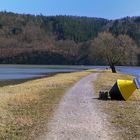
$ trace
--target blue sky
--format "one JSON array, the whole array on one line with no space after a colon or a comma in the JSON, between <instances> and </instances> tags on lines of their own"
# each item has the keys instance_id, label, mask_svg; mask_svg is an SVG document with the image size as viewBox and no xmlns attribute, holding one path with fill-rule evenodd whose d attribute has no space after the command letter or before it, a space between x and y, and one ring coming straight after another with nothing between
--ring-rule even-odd
<instances>
[{"instance_id":1,"label":"blue sky","mask_svg":"<svg viewBox=\"0 0 140 140\"><path fill-rule=\"evenodd\" d=\"M121 18L127 16L140 16L140 0L0 0L0 11L9 11L17 13L35 14L52 15L74 15L79 16L98 17L110 19L114 19Z\"/></svg>"}]
</instances>

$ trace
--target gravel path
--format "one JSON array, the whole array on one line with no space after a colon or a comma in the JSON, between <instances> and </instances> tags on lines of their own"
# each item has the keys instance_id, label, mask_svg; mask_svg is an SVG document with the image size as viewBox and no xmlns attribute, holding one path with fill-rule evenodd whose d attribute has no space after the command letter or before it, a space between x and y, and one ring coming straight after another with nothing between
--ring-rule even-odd
<instances>
[{"instance_id":1,"label":"gravel path","mask_svg":"<svg viewBox=\"0 0 140 140\"><path fill-rule=\"evenodd\" d=\"M54 116L48 125L48 131L47 135L39 139L42 140L110 140L111 138L109 137L107 128L104 126L106 125L102 115L103 115L98 109L96 102L96 97L94 94L93 83L92 83L96 78L97 74L92 74L88 76L83 78L76 83L65 95L61 101L58 107L58 108L54 114Z\"/></svg>"}]
</instances>

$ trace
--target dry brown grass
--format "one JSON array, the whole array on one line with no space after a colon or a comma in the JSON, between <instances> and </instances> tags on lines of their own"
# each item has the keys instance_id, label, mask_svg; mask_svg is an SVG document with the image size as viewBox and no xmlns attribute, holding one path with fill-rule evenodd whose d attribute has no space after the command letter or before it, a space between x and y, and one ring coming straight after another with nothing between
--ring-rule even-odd
<instances>
[{"instance_id":1,"label":"dry brown grass","mask_svg":"<svg viewBox=\"0 0 140 140\"><path fill-rule=\"evenodd\" d=\"M47 122L51 116L55 108L58 104L65 91L68 88L74 83L82 77L87 75L91 73L91 71L85 71L83 72L79 72L63 74L58 74L52 77L45 78L29 81L21 84L10 86L5 86L0 88L0 139L11 140L34 140L38 135L44 131L46 131L46 126Z\"/></svg>"},{"instance_id":2,"label":"dry brown grass","mask_svg":"<svg viewBox=\"0 0 140 140\"><path fill-rule=\"evenodd\" d=\"M109 122L110 132L112 136L113 134L114 139L125 140L139 140L140 138L140 96L140 91L137 90L133 95L128 101L109 101L111 100L105 101L99 101L99 105L102 112L104 112L107 116L107 118L110 123ZM114 74L109 71L104 71L99 74L96 82L95 83L96 93L98 94L100 90L105 91L109 91L116 81L118 79L133 79L134 77L128 75L122 74L116 73L118 74Z\"/></svg>"}]
</instances>

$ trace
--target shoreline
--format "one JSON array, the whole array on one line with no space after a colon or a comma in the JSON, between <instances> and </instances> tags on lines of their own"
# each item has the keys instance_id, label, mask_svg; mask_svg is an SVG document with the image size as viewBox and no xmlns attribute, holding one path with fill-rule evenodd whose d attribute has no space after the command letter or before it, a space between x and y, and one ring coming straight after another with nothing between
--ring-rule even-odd
<instances>
[{"instance_id":1,"label":"shoreline","mask_svg":"<svg viewBox=\"0 0 140 140\"><path fill-rule=\"evenodd\" d=\"M0 87L8 86L13 85L21 84L29 81L40 79L52 76L54 75L47 75L49 76L46 75L44 76L31 78L21 79L5 80L1 80L0 83Z\"/></svg>"},{"instance_id":2,"label":"shoreline","mask_svg":"<svg viewBox=\"0 0 140 140\"><path fill-rule=\"evenodd\" d=\"M68 73L73 73L71 72L58 72L54 73L48 73L44 74L44 72L42 76L35 77L22 79L18 79L6 80L0 80L0 87L8 86L13 85L21 84L29 81L40 79L54 76L57 74L65 73L63 74ZM78 72L80 72L79 70Z\"/></svg>"}]
</instances>

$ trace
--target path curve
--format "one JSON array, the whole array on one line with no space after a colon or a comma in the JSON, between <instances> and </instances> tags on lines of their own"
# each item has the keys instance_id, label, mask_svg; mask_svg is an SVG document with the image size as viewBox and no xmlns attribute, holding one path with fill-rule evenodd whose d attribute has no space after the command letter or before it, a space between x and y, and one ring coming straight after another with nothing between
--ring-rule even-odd
<instances>
[{"instance_id":1,"label":"path curve","mask_svg":"<svg viewBox=\"0 0 140 140\"><path fill-rule=\"evenodd\" d=\"M48 125L48 131L47 135L39 139L41 140L110 140L106 129L105 128L105 121L103 121L102 114L98 109L96 103L96 101L92 98L97 97L94 95L93 82L97 76L97 74L92 74L90 75L85 77L80 80L69 90L66 93L62 100L61 100L57 110L55 111L54 116Z\"/></svg>"}]
</instances>

